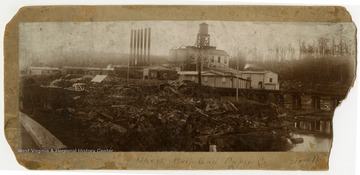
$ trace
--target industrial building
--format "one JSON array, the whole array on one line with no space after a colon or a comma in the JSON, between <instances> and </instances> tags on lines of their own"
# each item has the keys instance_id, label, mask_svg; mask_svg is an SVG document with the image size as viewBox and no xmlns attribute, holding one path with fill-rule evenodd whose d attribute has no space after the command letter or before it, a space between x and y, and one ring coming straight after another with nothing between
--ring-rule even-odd
<instances>
[{"instance_id":1,"label":"industrial building","mask_svg":"<svg viewBox=\"0 0 360 175\"><path fill-rule=\"evenodd\" d=\"M229 67L229 55L226 51L217 49L213 46L210 45L210 35L208 32L208 24L204 23L201 23L198 32L195 46L182 46L179 48L172 48L169 52L169 62L175 67L180 67L182 71L178 72L180 80L188 80L197 82L198 71L201 70L202 84L214 87L229 88L265 89L272 90L279 90L278 75L273 72L264 70L261 66L249 63L245 65L244 71L240 71ZM239 83L237 87L235 80L238 79Z\"/></svg>"},{"instance_id":2,"label":"industrial building","mask_svg":"<svg viewBox=\"0 0 360 175\"><path fill-rule=\"evenodd\" d=\"M150 51L151 45L151 28L145 28L143 29L131 30L130 37L130 53L128 65L118 66L114 66L114 71L117 76L125 78L146 79L156 79L163 80L170 79L172 80L177 79L177 72L173 68L161 65L150 65L151 59Z\"/></svg>"},{"instance_id":3,"label":"industrial building","mask_svg":"<svg viewBox=\"0 0 360 175\"><path fill-rule=\"evenodd\" d=\"M208 24L202 22L200 25L199 31L197 35L196 42L195 46L182 46L178 48L176 47L170 49L169 54L169 62L173 65L180 66L182 71L196 71L201 63L201 70L206 70L209 68L224 68L229 67L229 59L230 59L229 55L226 51L218 49L214 46L210 46L210 35L208 32Z\"/></svg>"},{"instance_id":4,"label":"industrial building","mask_svg":"<svg viewBox=\"0 0 360 175\"><path fill-rule=\"evenodd\" d=\"M239 81L238 88L255 89L279 90L278 74L270 71L241 71L234 69L229 68L223 69L217 68L215 69L213 68L207 71L203 71L201 74L202 78L202 84L213 87L226 88L237 88L235 81L237 77ZM198 81L197 77L199 73L196 71L178 71L179 76L179 80L187 80L196 82Z\"/></svg>"},{"instance_id":5,"label":"industrial building","mask_svg":"<svg viewBox=\"0 0 360 175\"><path fill-rule=\"evenodd\" d=\"M114 68L115 70L115 74L120 77L127 78L127 77L137 79L156 79L163 80L168 79L172 80L177 79L177 71L170 67L159 65L155 65L151 66L130 66L132 67L124 66L118 66Z\"/></svg>"},{"instance_id":6,"label":"industrial building","mask_svg":"<svg viewBox=\"0 0 360 175\"><path fill-rule=\"evenodd\" d=\"M113 75L114 73L114 68L108 67L104 68L86 67L78 67L66 66L62 66L60 69L61 74L64 75L69 75L67 74L76 75Z\"/></svg>"},{"instance_id":7,"label":"industrial building","mask_svg":"<svg viewBox=\"0 0 360 175\"><path fill-rule=\"evenodd\" d=\"M168 79L170 80L174 80L178 78L177 71L176 71L169 67L163 66L150 66L144 69L144 77L147 77L149 79L155 79L164 80Z\"/></svg>"},{"instance_id":8,"label":"industrial building","mask_svg":"<svg viewBox=\"0 0 360 175\"><path fill-rule=\"evenodd\" d=\"M242 78L250 80L251 82L250 88L253 89L260 89L275 90L279 90L279 87L278 76L276 73L269 71L241 71L241 76Z\"/></svg>"},{"instance_id":9,"label":"industrial building","mask_svg":"<svg viewBox=\"0 0 360 175\"><path fill-rule=\"evenodd\" d=\"M202 85L213 87L222 88L235 88L244 89L249 88L250 82L249 80L241 78L241 77L233 75L222 75L212 71L204 71L201 73L202 79ZM198 72L196 71L180 71L179 73L178 71L180 81L185 81L183 80L198 82Z\"/></svg>"},{"instance_id":10,"label":"industrial building","mask_svg":"<svg viewBox=\"0 0 360 175\"><path fill-rule=\"evenodd\" d=\"M28 75L55 75L60 74L60 70L59 68L49 67L38 67L30 66L25 70L25 74Z\"/></svg>"},{"instance_id":11,"label":"industrial building","mask_svg":"<svg viewBox=\"0 0 360 175\"><path fill-rule=\"evenodd\" d=\"M241 71L236 69L228 68L224 69L218 68L214 69L212 69L212 71L224 76L229 75L237 76L250 81L250 85L246 88L255 89L260 89L275 90L279 90L279 85L278 76L275 72L267 71L262 69L250 71L251 70L247 70Z\"/></svg>"}]
</instances>

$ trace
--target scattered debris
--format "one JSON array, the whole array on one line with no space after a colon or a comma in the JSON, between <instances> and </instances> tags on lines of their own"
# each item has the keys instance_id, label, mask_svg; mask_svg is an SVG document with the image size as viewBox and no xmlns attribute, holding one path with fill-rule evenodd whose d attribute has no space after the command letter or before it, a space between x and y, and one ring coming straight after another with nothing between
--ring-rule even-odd
<instances>
[{"instance_id":1,"label":"scattered debris","mask_svg":"<svg viewBox=\"0 0 360 175\"><path fill-rule=\"evenodd\" d=\"M83 87L87 84L81 83L75 83L70 87L65 89L68 89L66 90L77 91L84 91L85 89L85 87Z\"/></svg>"},{"instance_id":2,"label":"scattered debris","mask_svg":"<svg viewBox=\"0 0 360 175\"><path fill-rule=\"evenodd\" d=\"M240 151L276 151L287 150L289 135L293 126L289 121L293 120L282 108L275 105L248 101L244 102L238 102L222 99L216 89L202 86L190 81L151 81L145 80L127 81L117 78L107 77L113 80L107 83L74 83L69 89L82 92L86 88L87 93L83 95L77 95L63 102L67 105L61 105L57 108L53 107L54 112L51 114L43 112L49 117L37 119L47 124L51 119L51 123L61 123L61 125L51 125L49 129L68 147L93 149L102 148L112 149L116 151ZM64 125L70 127L66 130L58 128ZM57 83L63 82L67 78L60 78ZM34 116L42 116L40 111ZM100 80L95 76L96 81Z\"/></svg>"}]
</instances>

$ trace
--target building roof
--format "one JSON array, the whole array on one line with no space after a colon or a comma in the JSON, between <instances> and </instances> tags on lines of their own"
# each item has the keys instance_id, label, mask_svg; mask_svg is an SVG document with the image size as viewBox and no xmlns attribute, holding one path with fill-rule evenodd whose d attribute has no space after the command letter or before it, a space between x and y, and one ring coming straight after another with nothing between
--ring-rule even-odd
<instances>
[{"instance_id":1,"label":"building roof","mask_svg":"<svg viewBox=\"0 0 360 175\"><path fill-rule=\"evenodd\" d=\"M59 70L59 68L53 67L43 67L29 66L29 69L33 69L34 71L34 69L41 70Z\"/></svg>"},{"instance_id":2,"label":"building roof","mask_svg":"<svg viewBox=\"0 0 360 175\"><path fill-rule=\"evenodd\" d=\"M95 82L99 83L103 81L104 81L107 76L108 75L96 75L91 81L91 82Z\"/></svg>"},{"instance_id":3,"label":"building roof","mask_svg":"<svg viewBox=\"0 0 360 175\"><path fill-rule=\"evenodd\" d=\"M84 69L86 69L92 71L102 70L102 68L88 67Z\"/></svg>"},{"instance_id":4,"label":"building roof","mask_svg":"<svg viewBox=\"0 0 360 175\"><path fill-rule=\"evenodd\" d=\"M86 67L79 67L67 66L63 66L60 68L71 69L83 69L83 70L88 68Z\"/></svg>"},{"instance_id":5,"label":"building roof","mask_svg":"<svg viewBox=\"0 0 360 175\"><path fill-rule=\"evenodd\" d=\"M62 66L62 68L69 69L77 69L84 70L93 71L108 70L114 70L114 68L108 67L104 68L92 67L80 67L66 66Z\"/></svg>"},{"instance_id":6,"label":"building roof","mask_svg":"<svg viewBox=\"0 0 360 175\"><path fill-rule=\"evenodd\" d=\"M237 75L241 75L242 71L228 67L229 68L220 68L216 67L218 68L210 68L211 71L216 72L223 74L230 74Z\"/></svg>"},{"instance_id":7,"label":"building roof","mask_svg":"<svg viewBox=\"0 0 360 175\"><path fill-rule=\"evenodd\" d=\"M211 68L211 71L217 73L224 74L222 75L227 74L231 74L235 76L241 76L241 74L259 74L272 73L276 74L276 73L269 71L264 70L260 71L255 70L253 71L245 70L247 71L241 71L236 69L230 68Z\"/></svg>"},{"instance_id":8,"label":"building roof","mask_svg":"<svg viewBox=\"0 0 360 175\"><path fill-rule=\"evenodd\" d=\"M179 71L178 74L181 75L198 75L198 71ZM202 70L201 75L218 75L209 71L203 71Z\"/></svg>"},{"instance_id":9,"label":"building roof","mask_svg":"<svg viewBox=\"0 0 360 175\"><path fill-rule=\"evenodd\" d=\"M231 75L227 74L229 75L223 75L216 72L208 71L204 71L200 74L203 75L210 76L214 76L218 75L216 76L229 77L237 77L239 79L246 80L244 81L249 81L249 80L242 78L239 76ZM179 71L178 74L181 75L190 75L197 76L198 74L198 72L196 71Z\"/></svg>"},{"instance_id":10,"label":"building roof","mask_svg":"<svg viewBox=\"0 0 360 175\"><path fill-rule=\"evenodd\" d=\"M149 69L152 70L174 70L169 67L161 65L157 65L155 66L149 66Z\"/></svg>"},{"instance_id":11,"label":"building roof","mask_svg":"<svg viewBox=\"0 0 360 175\"><path fill-rule=\"evenodd\" d=\"M226 51L217 49L212 49L210 50L209 51L209 55L216 55L225 56L229 56L229 55Z\"/></svg>"},{"instance_id":12,"label":"building roof","mask_svg":"<svg viewBox=\"0 0 360 175\"><path fill-rule=\"evenodd\" d=\"M269 73L273 73L275 72L267 71L241 71L242 74L262 74Z\"/></svg>"}]
</instances>

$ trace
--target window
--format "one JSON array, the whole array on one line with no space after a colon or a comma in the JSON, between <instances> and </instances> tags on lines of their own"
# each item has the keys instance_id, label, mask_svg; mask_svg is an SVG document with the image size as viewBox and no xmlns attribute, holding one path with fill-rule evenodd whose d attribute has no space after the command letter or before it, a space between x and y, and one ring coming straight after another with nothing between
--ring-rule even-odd
<instances>
[{"instance_id":1,"label":"window","mask_svg":"<svg viewBox=\"0 0 360 175\"><path fill-rule=\"evenodd\" d=\"M271 83L273 79L271 77L269 80L270 84Z\"/></svg>"},{"instance_id":2,"label":"window","mask_svg":"<svg viewBox=\"0 0 360 175\"><path fill-rule=\"evenodd\" d=\"M224 64L227 64L227 58L225 56L224 60Z\"/></svg>"},{"instance_id":3,"label":"window","mask_svg":"<svg viewBox=\"0 0 360 175\"><path fill-rule=\"evenodd\" d=\"M222 77L222 83L225 83L226 82L226 78L224 77Z\"/></svg>"},{"instance_id":4,"label":"window","mask_svg":"<svg viewBox=\"0 0 360 175\"><path fill-rule=\"evenodd\" d=\"M204 77L204 81L207 82L208 81L208 77Z\"/></svg>"},{"instance_id":5,"label":"window","mask_svg":"<svg viewBox=\"0 0 360 175\"><path fill-rule=\"evenodd\" d=\"M221 57L219 55L218 59L218 63L222 62L221 61Z\"/></svg>"}]
</instances>

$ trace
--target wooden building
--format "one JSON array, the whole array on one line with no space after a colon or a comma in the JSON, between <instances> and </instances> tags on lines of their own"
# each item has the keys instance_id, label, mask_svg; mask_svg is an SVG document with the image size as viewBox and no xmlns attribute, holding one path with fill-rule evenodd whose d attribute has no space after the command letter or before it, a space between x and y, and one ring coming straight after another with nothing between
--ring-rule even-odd
<instances>
[{"instance_id":1,"label":"wooden building","mask_svg":"<svg viewBox=\"0 0 360 175\"><path fill-rule=\"evenodd\" d=\"M250 87L250 81L242 78L238 76L230 75L223 75L210 71L204 71L201 73L202 83L202 84L208 86L212 87L225 88L234 88L245 89ZM196 71L180 71L179 73L178 71L180 81L186 80L191 81L198 82L198 72Z\"/></svg>"},{"instance_id":2,"label":"wooden building","mask_svg":"<svg viewBox=\"0 0 360 175\"><path fill-rule=\"evenodd\" d=\"M194 71L196 70L196 66L200 57L201 52L198 47L192 46L185 46L187 47L174 48L169 51L170 52L169 61L172 63L177 63L177 66L180 66L182 70L187 70ZM206 52L204 53L204 57L202 61L203 65L202 67L211 68L217 67L222 68L229 67L229 59L230 59L229 55L226 51L217 49L214 47L210 46L206 48Z\"/></svg>"},{"instance_id":3,"label":"wooden building","mask_svg":"<svg viewBox=\"0 0 360 175\"><path fill-rule=\"evenodd\" d=\"M59 68L49 67L39 67L29 66L26 70L26 75L56 75L60 74L60 70Z\"/></svg>"},{"instance_id":4,"label":"wooden building","mask_svg":"<svg viewBox=\"0 0 360 175\"><path fill-rule=\"evenodd\" d=\"M240 77L249 81L250 81L249 89L260 89L275 90L279 90L279 87L278 74L274 73L274 72L262 70L252 71L242 71L234 69L228 68L223 69L217 68L215 69L211 69L211 71L216 73L220 75L231 75L235 76Z\"/></svg>"},{"instance_id":5,"label":"wooden building","mask_svg":"<svg viewBox=\"0 0 360 175\"><path fill-rule=\"evenodd\" d=\"M67 74L76 75L113 75L114 73L114 68L105 68L87 67L78 67L64 66L60 68L60 70L62 75L69 75Z\"/></svg>"},{"instance_id":6,"label":"wooden building","mask_svg":"<svg viewBox=\"0 0 360 175\"><path fill-rule=\"evenodd\" d=\"M177 79L177 71L172 69L172 68L164 66L151 66L144 69L144 77L150 79L168 80L173 80Z\"/></svg>"},{"instance_id":7,"label":"wooden building","mask_svg":"<svg viewBox=\"0 0 360 175\"><path fill-rule=\"evenodd\" d=\"M279 90L279 87L278 76L276 73L269 71L241 71L241 77L243 78L251 81L251 83L250 87L253 89L260 89L275 90Z\"/></svg>"},{"instance_id":8,"label":"wooden building","mask_svg":"<svg viewBox=\"0 0 360 175\"><path fill-rule=\"evenodd\" d=\"M115 70L115 74L120 77L127 78L127 77L129 73L129 78L140 79L151 79L168 80L172 80L177 79L177 71L169 67L160 65L155 65L153 66L129 66L131 67L123 66L118 66L114 68Z\"/></svg>"}]
</instances>

